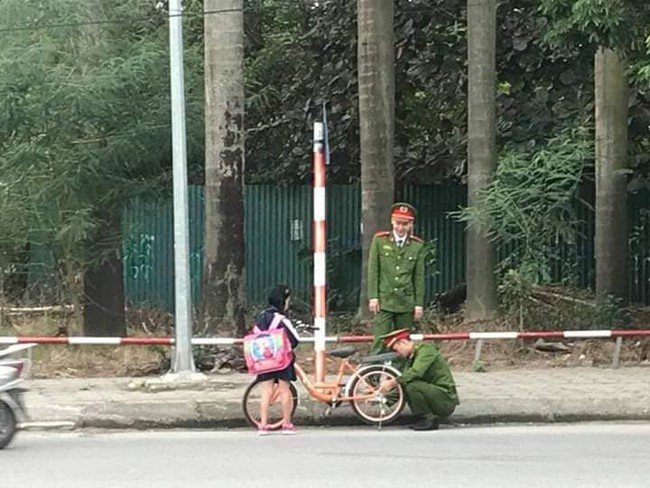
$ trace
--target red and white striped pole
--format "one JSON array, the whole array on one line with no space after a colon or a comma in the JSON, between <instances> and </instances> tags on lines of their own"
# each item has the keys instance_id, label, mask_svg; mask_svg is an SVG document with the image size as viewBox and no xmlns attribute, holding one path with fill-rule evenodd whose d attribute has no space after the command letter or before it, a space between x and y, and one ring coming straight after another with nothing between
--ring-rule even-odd
<instances>
[{"instance_id":1,"label":"red and white striped pole","mask_svg":"<svg viewBox=\"0 0 650 488\"><path fill-rule=\"evenodd\" d=\"M326 319L327 313L326 290L326 247L327 242L326 229L326 183L324 127L323 122L315 122L313 136L313 226L312 235L314 266L313 288L314 294L313 305L314 325L317 329L314 338L314 347L316 359L316 382L325 382Z\"/></svg>"}]
</instances>

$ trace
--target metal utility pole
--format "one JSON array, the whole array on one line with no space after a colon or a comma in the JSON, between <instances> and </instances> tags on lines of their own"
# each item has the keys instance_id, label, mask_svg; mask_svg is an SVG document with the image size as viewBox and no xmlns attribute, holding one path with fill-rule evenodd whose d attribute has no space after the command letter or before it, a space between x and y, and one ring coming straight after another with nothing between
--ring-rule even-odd
<instances>
[{"instance_id":1,"label":"metal utility pole","mask_svg":"<svg viewBox=\"0 0 650 488\"><path fill-rule=\"evenodd\" d=\"M195 373L191 348L192 326L189 256L188 193L187 181L186 136L184 86L182 18L182 0L169 0L169 36L170 58L172 144L174 216L174 254L175 276L175 348L171 373Z\"/></svg>"}]
</instances>

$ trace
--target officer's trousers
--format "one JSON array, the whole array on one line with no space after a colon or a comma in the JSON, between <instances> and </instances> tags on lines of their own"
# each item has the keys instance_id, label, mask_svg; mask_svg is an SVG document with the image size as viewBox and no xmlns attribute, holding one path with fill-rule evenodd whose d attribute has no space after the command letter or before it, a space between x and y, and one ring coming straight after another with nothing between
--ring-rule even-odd
<instances>
[{"instance_id":1,"label":"officer's trousers","mask_svg":"<svg viewBox=\"0 0 650 488\"><path fill-rule=\"evenodd\" d=\"M446 417L452 414L456 407L457 403L457 399L453 397L445 390L435 385L422 381L416 380L406 384L405 387L406 398L413 415L419 415L441 417Z\"/></svg>"},{"instance_id":2,"label":"officer's trousers","mask_svg":"<svg viewBox=\"0 0 650 488\"><path fill-rule=\"evenodd\" d=\"M383 341L380 337L393 331L403 328L414 329L414 311L406 312L393 312L381 310L375 317L373 325L373 333L374 339L370 350L370 354L378 354L386 351L383 344Z\"/></svg>"}]
</instances>

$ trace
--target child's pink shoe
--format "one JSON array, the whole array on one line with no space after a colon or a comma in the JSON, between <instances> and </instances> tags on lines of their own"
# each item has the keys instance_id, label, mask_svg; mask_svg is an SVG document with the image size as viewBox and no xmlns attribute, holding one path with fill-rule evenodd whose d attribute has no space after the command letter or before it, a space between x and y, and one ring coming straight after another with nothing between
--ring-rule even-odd
<instances>
[{"instance_id":1,"label":"child's pink shoe","mask_svg":"<svg viewBox=\"0 0 650 488\"><path fill-rule=\"evenodd\" d=\"M296 434L296 430L295 426L291 423L287 424L283 424L282 427L282 434L287 435L291 435Z\"/></svg>"},{"instance_id":2,"label":"child's pink shoe","mask_svg":"<svg viewBox=\"0 0 650 488\"><path fill-rule=\"evenodd\" d=\"M269 434L270 432L270 428L266 425L259 425L257 430L258 436L265 436Z\"/></svg>"}]
</instances>

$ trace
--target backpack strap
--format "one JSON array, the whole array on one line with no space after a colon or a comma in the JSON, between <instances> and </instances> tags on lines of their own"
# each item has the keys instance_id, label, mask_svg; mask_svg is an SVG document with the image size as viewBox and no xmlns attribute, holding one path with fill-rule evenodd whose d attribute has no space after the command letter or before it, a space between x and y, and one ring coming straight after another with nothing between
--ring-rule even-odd
<instances>
[{"instance_id":1,"label":"backpack strap","mask_svg":"<svg viewBox=\"0 0 650 488\"><path fill-rule=\"evenodd\" d=\"M270 325L269 326L268 330L273 330L279 327L280 323L283 321L284 317L282 314L276 312Z\"/></svg>"}]
</instances>

